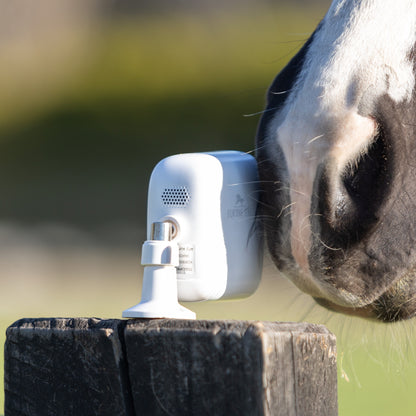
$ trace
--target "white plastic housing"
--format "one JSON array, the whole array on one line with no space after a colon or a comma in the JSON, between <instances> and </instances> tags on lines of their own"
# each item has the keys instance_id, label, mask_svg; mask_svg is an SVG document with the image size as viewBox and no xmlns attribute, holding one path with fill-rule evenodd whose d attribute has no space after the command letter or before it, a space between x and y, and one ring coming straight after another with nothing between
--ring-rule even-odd
<instances>
[{"instance_id":1,"label":"white plastic housing","mask_svg":"<svg viewBox=\"0 0 416 416\"><path fill-rule=\"evenodd\" d=\"M257 164L253 157L242 152L232 151L220 151L222 152L181 154L168 157L157 164L152 173L149 185L148 200L148 240L150 236L152 222L172 221L177 229L177 234L173 241L179 244L179 265L176 270L179 301L197 301L250 296L255 291L260 281L263 255L261 237L255 226L255 218L258 196L258 187Z\"/></svg>"}]
</instances>

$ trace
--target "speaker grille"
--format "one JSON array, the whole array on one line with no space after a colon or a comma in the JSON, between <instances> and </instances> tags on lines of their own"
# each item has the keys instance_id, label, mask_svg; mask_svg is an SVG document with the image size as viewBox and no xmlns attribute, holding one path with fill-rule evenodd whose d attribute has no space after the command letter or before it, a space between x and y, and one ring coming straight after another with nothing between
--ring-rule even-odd
<instances>
[{"instance_id":1,"label":"speaker grille","mask_svg":"<svg viewBox=\"0 0 416 416\"><path fill-rule=\"evenodd\" d=\"M190 200L190 194L186 186L181 187L165 188L161 195L162 201L165 206L182 207L186 206Z\"/></svg>"}]
</instances>

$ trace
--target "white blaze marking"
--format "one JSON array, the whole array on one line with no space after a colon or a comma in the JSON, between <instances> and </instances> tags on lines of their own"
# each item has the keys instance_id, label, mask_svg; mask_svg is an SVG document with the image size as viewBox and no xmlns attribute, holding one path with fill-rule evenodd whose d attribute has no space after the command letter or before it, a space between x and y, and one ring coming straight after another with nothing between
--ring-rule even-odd
<instances>
[{"instance_id":1,"label":"white blaze marking","mask_svg":"<svg viewBox=\"0 0 416 416\"><path fill-rule=\"evenodd\" d=\"M269 147L271 155L276 142L282 147L289 168L292 222L291 242L293 255L305 275L310 275L308 260L311 240L310 212L314 181L319 164L325 162L330 172L330 194L335 195L341 175L348 165L364 152L375 136L377 127L375 121L371 118L373 106L382 95L387 94L396 102L410 101L415 82L412 63L409 59L409 54L416 42L416 0L334 0L306 55L304 66L283 109L271 123ZM310 288L311 282L304 281L304 285Z\"/></svg>"}]
</instances>

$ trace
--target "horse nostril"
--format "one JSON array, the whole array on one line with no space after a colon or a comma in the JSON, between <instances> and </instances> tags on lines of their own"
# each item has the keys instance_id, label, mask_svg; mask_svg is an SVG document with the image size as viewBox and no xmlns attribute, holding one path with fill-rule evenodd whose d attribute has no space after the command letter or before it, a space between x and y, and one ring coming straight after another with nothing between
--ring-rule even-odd
<instances>
[{"instance_id":1,"label":"horse nostril","mask_svg":"<svg viewBox=\"0 0 416 416\"><path fill-rule=\"evenodd\" d=\"M339 194L335 196L334 213L335 222L338 227L345 229L351 228L364 230L370 228L378 218L378 212L387 194L391 180L393 153L391 146L387 142L381 129L377 137L367 150L343 175Z\"/></svg>"},{"instance_id":2,"label":"horse nostril","mask_svg":"<svg viewBox=\"0 0 416 416\"><path fill-rule=\"evenodd\" d=\"M394 156L393 148L387 136L380 127L377 135L365 153L345 170L336 187L329 185L335 181L330 176L330 172L323 165L321 172L317 176L316 189L312 201L312 211L311 224L313 234L317 236L314 244L318 247L318 251L322 250L322 242L329 247L346 248L362 240L372 229L379 220L386 198L391 190Z\"/></svg>"},{"instance_id":3,"label":"horse nostril","mask_svg":"<svg viewBox=\"0 0 416 416\"><path fill-rule=\"evenodd\" d=\"M386 176L388 169L389 154L388 149L381 133L380 132L375 141L370 146L365 154L361 155L357 161L352 164L351 169L347 170L343 179L344 186L351 198L358 204L362 204L363 198L370 197L379 197L380 185L385 184Z\"/></svg>"}]
</instances>

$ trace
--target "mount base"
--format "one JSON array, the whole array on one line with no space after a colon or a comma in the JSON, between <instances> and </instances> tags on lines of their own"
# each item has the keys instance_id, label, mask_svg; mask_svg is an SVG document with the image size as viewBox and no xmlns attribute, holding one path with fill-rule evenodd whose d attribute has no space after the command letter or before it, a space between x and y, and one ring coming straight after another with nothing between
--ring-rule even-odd
<instances>
[{"instance_id":1,"label":"mount base","mask_svg":"<svg viewBox=\"0 0 416 416\"><path fill-rule=\"evenodd\" d=\"M167 306L154 301L148 301L146 302L142 302L130 308L123 311L122 316L124 318L162 318L185 319L196 319L196 314L192 311L184 307L178 303L175 305L171 305Z\"/></svg>"}]
</instances>

